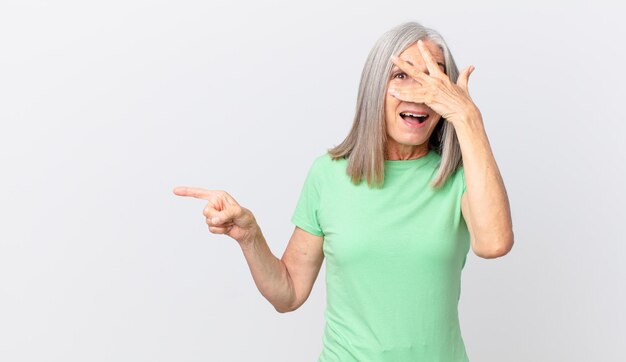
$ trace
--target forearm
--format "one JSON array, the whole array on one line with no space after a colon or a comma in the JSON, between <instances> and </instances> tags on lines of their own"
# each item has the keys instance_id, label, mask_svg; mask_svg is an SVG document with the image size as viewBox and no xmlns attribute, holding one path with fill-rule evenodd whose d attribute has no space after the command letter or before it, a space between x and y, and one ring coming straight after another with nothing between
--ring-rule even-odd
<instances>
[{"instance_id":1,"label":"forearm","mask_svg":"<svg viewBox=\"0 0 626 362\"><path fill-rule=\"evenodd\" d=\"M291 280L287 269L284 263L278 258L273 255L260 229L257 224L253 232L248 240L240 243L243 252L255 283L258 289L261 293L275 308L278 312L284 312L289 311L295 299L295 294Z\"/></svg>"},{"instance_id":2,"label":"forearm","mask_svg":"<svg viewBox=\"0 0 626 362\"><path fill-rule=\"evenodd\" d=\"M508 197L505 186L490 146L485 130L481 114L476 110L467 117L465 122L455 126L461 149L463 161L466 185L466 190L474 236L478 245L485 250L508 251L512 247L513 239L512 222Z\"/></svg>"}]
</instances>

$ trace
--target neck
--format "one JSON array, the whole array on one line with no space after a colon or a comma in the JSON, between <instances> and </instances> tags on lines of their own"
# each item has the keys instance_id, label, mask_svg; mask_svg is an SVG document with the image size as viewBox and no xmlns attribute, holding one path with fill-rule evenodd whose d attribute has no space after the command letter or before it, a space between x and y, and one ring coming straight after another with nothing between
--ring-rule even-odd
<instances>
[{"instance_id":1,"label":"neck","mask_svg":"<svg viewBox=\"0 0 626 362\"><path fill-rule=\"evenodd\" d=\"M422 157L428 154L429 150L428 144L426 142L425 144L416 146L410 145L395 144L395 145L390 144L386 152L386 156L385 156L387 160L408 160Z\"/></svg>"}]
</instances>

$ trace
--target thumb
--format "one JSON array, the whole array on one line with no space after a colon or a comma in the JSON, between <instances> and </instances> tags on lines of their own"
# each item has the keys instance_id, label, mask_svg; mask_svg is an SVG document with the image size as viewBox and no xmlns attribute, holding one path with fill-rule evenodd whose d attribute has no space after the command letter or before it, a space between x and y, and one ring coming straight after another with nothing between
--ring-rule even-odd
<instances>
[{"instance_id":1,"label":"thumb","mask_svg":"<svg viewBox=\"0 0 626 362\"><path fill-rule=\"evenodd\" d=\"M457 85L467 92L469 95L468 87L468 83L470 74L474 71L475 68L471 65L470 65L462 71L457 80Z\"/></svg>"}]
</instances>

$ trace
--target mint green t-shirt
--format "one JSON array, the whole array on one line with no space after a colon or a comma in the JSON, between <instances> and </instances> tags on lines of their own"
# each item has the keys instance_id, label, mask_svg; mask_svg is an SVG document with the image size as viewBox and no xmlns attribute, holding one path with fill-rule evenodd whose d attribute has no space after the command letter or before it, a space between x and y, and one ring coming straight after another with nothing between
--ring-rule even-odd
<instances>
[{"instance_id":1,"label":"mint green t-shirt","mask_svg":"<svg viewBox=\"0 0 626 362\"><path fill-rule=\"evenodd\" d=\"M401 362L405 361L448 362L468 361L458 317L458 302L460 297L461 275L470 245L469 233L461 212L461 197L465 189L463 167L459 168L439 191L429 187L442 157L432 149L426 156L410 160L385 160L385 183L381 189L369 188L365 180L356 187L346 173L347 159L334 160L326 153L314 159L307 175L292 220L295 225L312 234L324 237L323 250L326 262L326 284L327 300L322 350L318 362L380 361Z\"/></svg>"}]
</instances>

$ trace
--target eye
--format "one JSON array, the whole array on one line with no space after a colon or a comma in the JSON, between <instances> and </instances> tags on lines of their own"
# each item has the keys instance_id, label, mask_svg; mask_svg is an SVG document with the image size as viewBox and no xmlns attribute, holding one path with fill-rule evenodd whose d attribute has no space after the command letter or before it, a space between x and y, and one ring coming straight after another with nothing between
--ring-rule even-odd
<instances>
[{"instance_id":1,"label":"eye","mask_svg":"<svg viewBox=\"0 0 626 362\"><path fill-rule=\"evenodd\" d=\"M406 78L406 74L402 72L398 72L394 74L393 77L393 78L397 78L400 74L401 75L403 76L404 77L399 79L404 79Z\"/></svg>"}]
</instances>

